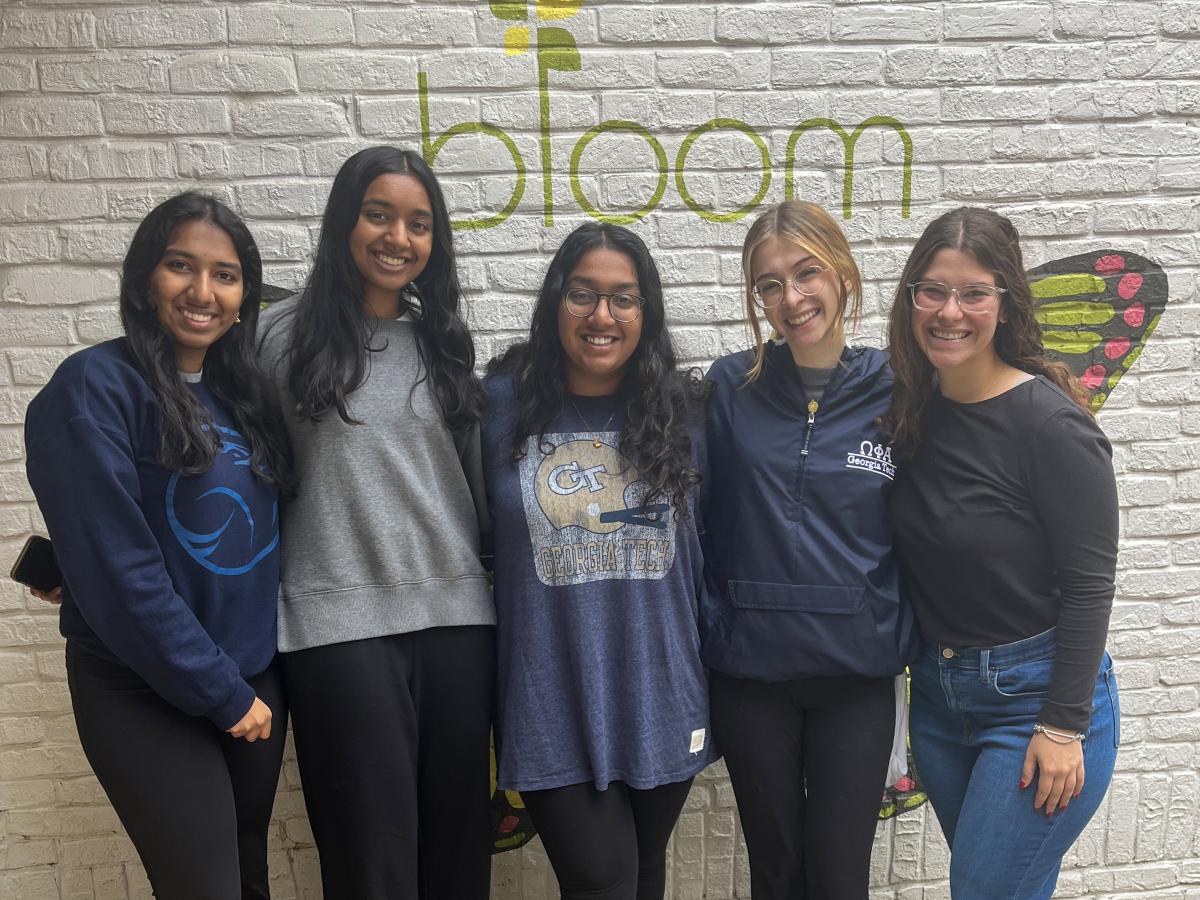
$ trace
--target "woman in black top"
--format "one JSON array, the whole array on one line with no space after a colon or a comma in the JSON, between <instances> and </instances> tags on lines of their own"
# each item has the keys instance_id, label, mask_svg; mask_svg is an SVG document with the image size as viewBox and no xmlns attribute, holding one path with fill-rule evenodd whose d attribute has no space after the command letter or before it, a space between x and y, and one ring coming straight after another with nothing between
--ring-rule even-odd
<instances>
[{"instance_id":1,"label":"woman in black top","mask_svg":"<svg viewBox=\"0 0 1200 900\"><path fill-rule=\"evenodd\" d=\"M897 385L887 420L903 460L891 504L896 546L928 649L912 670L911 742L916 762L951 849L951 894L971 898L1048 898L1053 892L1062 858L1102 800L1115 764L1119 711L1111 660L1103 650L1113 595L1117 540L1117 502L1109 444L1089 413L1086 396L1065 367L1046 359L1016 231L1008 220L987 210L962 208L932 222L914 248L901 279L890 320L891 357Z\"/></svg>"}]
</instances>

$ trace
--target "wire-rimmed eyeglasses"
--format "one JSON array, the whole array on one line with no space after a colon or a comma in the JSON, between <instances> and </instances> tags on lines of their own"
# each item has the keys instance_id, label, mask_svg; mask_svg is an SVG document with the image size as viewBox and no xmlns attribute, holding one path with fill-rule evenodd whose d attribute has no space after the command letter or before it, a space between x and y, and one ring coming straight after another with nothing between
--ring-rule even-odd
<instances>
[{"instance_id":1,"label":"wire-rimmed eyeglasses","mask_svg":"<svg viewBox=\"0 0 1200 900\"><path fill-rule=\"evenodd\" d=\"M790 278L785 281L771 277L759 279L752 287L752 296L759 307L763 309L773 308L783 302L786 292L786 286L790 283L801 295L811 296L819 292L825 283L825 268L817 265L809 265L799 270Z\"/></svg>"}]
</instances>

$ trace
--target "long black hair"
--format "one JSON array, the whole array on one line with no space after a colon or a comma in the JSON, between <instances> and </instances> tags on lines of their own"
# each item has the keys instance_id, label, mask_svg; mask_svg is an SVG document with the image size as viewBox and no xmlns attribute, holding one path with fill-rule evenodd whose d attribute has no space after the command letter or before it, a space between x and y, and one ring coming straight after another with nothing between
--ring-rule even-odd
<instances>
[{"instance_id":1,"label":"long black hair","mask_svg":"<svg viewBox=\"0 0 1200 900\"><path fill-rule=\"evenodd\" d=\"M291 487L290 455L281 416L256 361L255 332L262 291L262 266L256 243L243 221L218 199L189 191L168 199L152 210L138 226L123 262L119 308L129 350L159 403L161 441L159 459L163 467L189 475L209 470L221 443L217 430L209 426L212 418L179 375L173 338L160 323L150 290L151 277L177 229L188 221L206 221L226 232L234 246L242 271L244 293L237 323L208 348L203 361L203 384L225 406L250 446L252 472L260 479L286 491Z\"/></svg>"},{"instance_id":2,"label":"long black hair","mask_svg":"<svg viewBox=\"0 0 1200 900\"><path fill-rule=\"evenodd\" d=\"M649 486L642 506L666 499L675 507L677 517L687 516L687 496L701 476L692 466L689 427L698 421L710 388L695 369L677 371L675 350L665 324L665 311L660 276L647 247L635 233L624 227L605 223L587 223L576 228L562 243L550 264L537 299L528 340L510 347L503 356L489 363L488 372L510 372L514 374L517 405L512 445L513 460L524 457L526 438L536 434L538 447L544 447L546 430L562 411L567 392L565 356L559 335L558 314L567 281L586 253L597 248L608 248L624 254L634 266L643 299L641 339L627 363L618 394L624 408L624 420L619 439L620 451L636 466L640 478Z\"/></svg>"},{"instance_id":3,"label":"long black hair","mask_svg":"<svg viewBox=\"0 0 1200 900\"><path fill-rule=\"evenodd\" d=\"M349 238L359 218L363 198L372 181L384 174L410 175L420 182L429 197L433 218L432 251L426 266L409 287L405 304L420 305L415 329L422 372L417 384L428 379L447 425L457 434L466 431L478 420L482 404L482 389L474 373L475 349L460 311L461 290L457 275L450 222L443 194L432 171L417 152L379 145L359 152L348 158L337 173L325 208L314 266L297 306L285 359L288 385L299 415L317 423L331 408L347 423L358 424L348 413L347 398L367 378L372 324L364 309L364 281L349 251Z\"/></svg>"}]
</instances>

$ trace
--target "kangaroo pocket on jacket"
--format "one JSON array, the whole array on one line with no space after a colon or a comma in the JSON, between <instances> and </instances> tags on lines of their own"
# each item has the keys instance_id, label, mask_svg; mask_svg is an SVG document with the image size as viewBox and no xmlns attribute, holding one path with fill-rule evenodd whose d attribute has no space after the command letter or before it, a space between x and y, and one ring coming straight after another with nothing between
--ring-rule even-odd
<instances>
[{"instance_id":1,"label":"kangaroo pocket on jacket","mask_svg":"<svg viewBox=\"0 0 1200 900\"><path fill-rule=\"evenodd\" d=\"M742 609L791 610L830 614L853 615L862 611L867 591L862 587L831 586L823 585L799 585L744 581L729 581L728 585L730 600L734 607Z\"/></svg>"},{"instance_id":2,"label":"kangaroo pocket on jacket","mask_svg":"<svg viewBox=\"0 0 1200 900\"><path fill-rule=\"evenodd\" d=\"M891 676L904 669L896 632L895 601L872 593L868 586L802 585L730 580L726 593L728 600L705 638L702 658L712 668L740 678L774 681L821 676L862 675L874 677Z\"/></svg>"}]
</instances>

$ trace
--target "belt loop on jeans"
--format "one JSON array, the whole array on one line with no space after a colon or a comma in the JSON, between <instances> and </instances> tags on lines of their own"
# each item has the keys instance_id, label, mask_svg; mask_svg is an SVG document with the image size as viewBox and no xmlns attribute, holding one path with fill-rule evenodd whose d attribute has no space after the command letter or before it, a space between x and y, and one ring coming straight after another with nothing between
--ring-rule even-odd
<instances>
[{"instance_id":1,"label":"belt loop on jeans","mask_svg":"<svg viewBox=\"0 0 1200 900\"><path fill-rule=\"evenodd\" d=\"M981 683L988 684L988 672L991 652L990 648L985 648L980 650L979 657L979 679Z\"/></svg>"}]
</instances>

